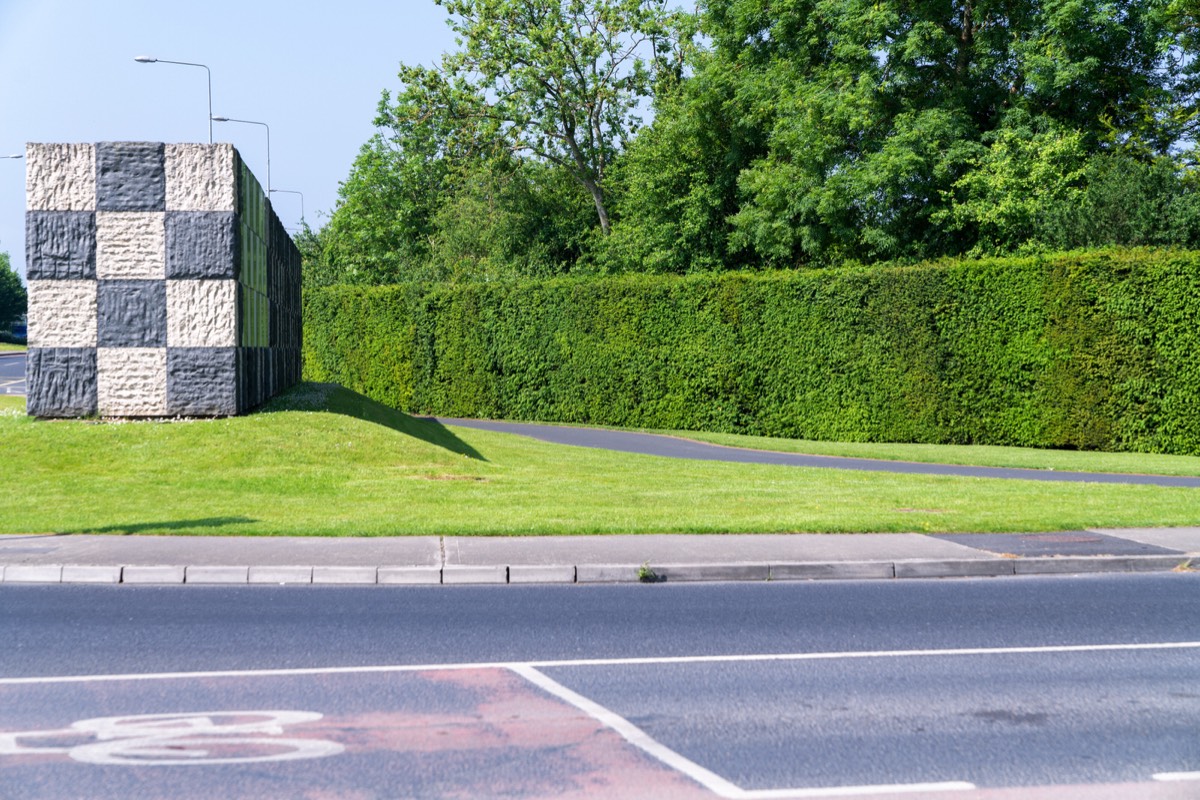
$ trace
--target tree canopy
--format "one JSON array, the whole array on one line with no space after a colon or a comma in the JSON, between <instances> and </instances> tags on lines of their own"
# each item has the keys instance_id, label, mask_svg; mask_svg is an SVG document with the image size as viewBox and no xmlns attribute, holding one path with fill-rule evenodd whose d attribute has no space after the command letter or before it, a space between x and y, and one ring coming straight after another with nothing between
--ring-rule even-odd
<instances>
[{"instance_id":1,"label":"tree canopy","mask_svg":"<svg viewBox=\"0 0 1200 800\"><path fill-rule=\"evenodd\" d=\"M331 280L370 282L553 273L571 270L678 272L877 261L1109 244L1199 244L1194 141L1200 126L1200 17L1194 0L706 0L690 15L657 0L440 0L461 43L435 67L401 67L401 91L383 96L376 119L380 134L363 148L316 251ZM640 125L648 102L654 118Z\"/></svg>"},{"instance_id":2,"label":"tree canopy","mask_svg":"<svg viewBox=\"0 0 1200 800\"><path fill-rule=\"evenodd\" d=\"M0 250L0 331L6 332L11 324L27 312L27 293L16 272L12 269L9 254Z\"/></svg>"}]
</instances>

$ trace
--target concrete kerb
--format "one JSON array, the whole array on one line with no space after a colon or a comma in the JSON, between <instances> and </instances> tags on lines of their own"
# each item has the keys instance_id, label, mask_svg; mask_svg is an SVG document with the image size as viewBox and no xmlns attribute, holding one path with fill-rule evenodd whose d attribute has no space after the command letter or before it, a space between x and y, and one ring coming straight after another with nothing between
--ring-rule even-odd
<instances>
[{"instance_id":1,"label":"concrete kerb","mask_svg":"<svg viewBox=\"0 0 1200 800\"><path fill-rule=\"evenodd\" d=\"M912 559L896 560L762 563L663 564L498 565L396 566L244 566L174 565L0 564L0 584L68 583L77 584L314 585L567 584L721 582L744 582L986 577L1029 575L1183 571L1200 568L1200 560L1185 555L1149 556L1071 556L970 559Z\"/></svg>"}]
</instances>

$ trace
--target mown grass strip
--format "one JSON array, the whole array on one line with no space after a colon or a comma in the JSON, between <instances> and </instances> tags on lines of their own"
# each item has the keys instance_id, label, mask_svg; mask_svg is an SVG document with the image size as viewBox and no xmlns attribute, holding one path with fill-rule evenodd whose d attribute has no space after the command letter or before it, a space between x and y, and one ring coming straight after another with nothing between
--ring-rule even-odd
<instances>
[{"instance_id":1,"label":"mown grass strip","mask_svg":"<svg viewBox=\"0 0 1200 800\"><path fill-rule=\"evenodd\" d=\"M917 476L672 460L553 445L511 435L449 427L408 416L338 387L306 384L253 415L231 419L164 422L39 421L24 417L20 398L0 398L0 456L11 471L10 489L0 496L0 533L74 532L271 535L484 535L700 532L1036 531L1104 527L1196 524L1200 490L1118 485L1075 484Z\"/></svg>"}]
</instances>

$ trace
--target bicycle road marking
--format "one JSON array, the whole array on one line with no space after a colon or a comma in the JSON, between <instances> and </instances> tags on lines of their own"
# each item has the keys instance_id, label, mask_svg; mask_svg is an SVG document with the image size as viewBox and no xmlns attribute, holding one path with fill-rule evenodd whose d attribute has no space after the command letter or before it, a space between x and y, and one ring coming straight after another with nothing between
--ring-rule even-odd
<instances>
[{"instance_id":1,"label":"bicycle road marking","mask_svg":"<svg viewBox=\"0 0 1200 800\"><path fill-rule=\"evenodd\" d=\"M78 762L96 765L174 766L260 763L326 757L344 752L344 745L327 740L281 738L285 725L296 725L323 719L323 713L301 711L216 711L131 715L80 720L63 729L10 732L0 732L0 755L63 754ZM246 745L280 752L240 756L212 755L211 748L226 748ZM52 742L83 738L78 743L51 745L22 744L23 740L48 740Z\"/></svg>"},{"instance_id":2,"label":"bicycle road marking","mask_svg":"<svg viewBox=\"0 0 1200 800\"><path fill-rule=\"evenodd\" d=\"M277 677L319 675L393 673L447 670L583 667L725 663L792 662L851 659L911 658L1118 652L1200 649L1200 641L1174 642L1064 645L870 651L845 651L800 653L571 659L483 662L462 662L423 664L269 669L218 670L181 672L104 674L0 678L0 686L113 681L143 681L235 677Z\"/></svg>"},{"instance_id":3,"label":"bicycle road marking","mask_svg":"<svg viewBox=\"0 0 1200 800\"><path fill-rule=\"evenodd\" d=\"M1121 652L1145 652L1200 649L1200 641L916 650L864 651L558 660L542 661L216 671L0 679L0 685L61 684L116 681L179 680L206 678L301 677L315 675L370 675L491 669L507 671L599 722L636 749L716 795L729 800L775 800L832 797L864 797L883 794L926 793L976 789L974 784L964 781L879 785L744 789L659 742L621 715L570 689L542 672L541 668L602 666L795 662L827 660ZM119 731L132 719L135 734L122 741L96 742L44 750L67 754L78 761L95 764L230 764L319 757L344 751L342 744L320 740L269 738L281 734L281 723L262 736L249 729L236 742L261 749L251 756L229 756L227 749L212 757L202 751L206 745L234 745L233 739L206 735L204 717L224 715L316 714L312 712L211 712L207 714L166 714L84 720L61 730L0 734L0 755L11 754L18 738ZM1154 782L1200 780L1200 773L1163 773L1153 774ZM154 725L193 727L165 737L157 735ZM167 751L171 743L198 748L202 755ZM293 752L263 755L261 748L300 748ZM31 753L37 750L22 746L17 752ZM272 726L270 720L248 724Z\"/></svg>"}]
</instances>

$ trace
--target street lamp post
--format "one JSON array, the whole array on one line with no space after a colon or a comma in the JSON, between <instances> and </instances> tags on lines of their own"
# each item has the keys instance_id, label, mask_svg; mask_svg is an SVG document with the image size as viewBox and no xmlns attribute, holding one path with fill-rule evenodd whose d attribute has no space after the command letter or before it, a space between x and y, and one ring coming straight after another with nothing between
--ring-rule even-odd
<instances>
[{"instance_id":1,"label":"street lamp post","mask_svg":"<svg viewBox=\"0 0 1200 800\"><path fill-rule=\"evenodd\" d=\"M301 213L301 224L304 224L305 219L304 202L304 196L302 192L294 190L270 189L269 193L286 193L298 195L300 197Z\"/></svg>"},{"instance_id":2,"label":"street lamp post","mask_svg":"<svg viewBox=\"0 0 1200 800\"><path fill-rule=\"evenodd\" d=\"M163 63L199 67L205 69L208 77L208 92L209 142L211 145L213 140L212 129L212 112L211 89L211 71L208 66L201 64L190 62L172 61L143 55L134 58L135 61L141 63Z\"/></svg>"},{"instance_id":3,"label":"street lamp post","mask_svg":"<svg viewBox=\"0 0 1200 800\"><path fill-rule=\"evenodd\" d=\"M267 157L267 193L271 194L270 161L270 132L267 123L242 119L230 118L222 116L215 116L210 119L217 122L229 122L260 125L266 129Z\"/></svg>"}]
</instances>

